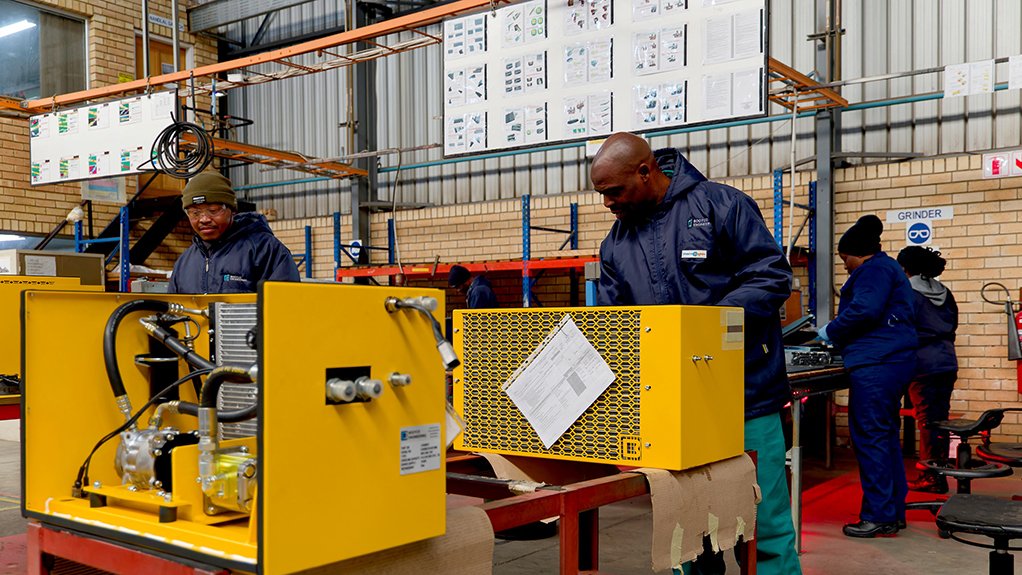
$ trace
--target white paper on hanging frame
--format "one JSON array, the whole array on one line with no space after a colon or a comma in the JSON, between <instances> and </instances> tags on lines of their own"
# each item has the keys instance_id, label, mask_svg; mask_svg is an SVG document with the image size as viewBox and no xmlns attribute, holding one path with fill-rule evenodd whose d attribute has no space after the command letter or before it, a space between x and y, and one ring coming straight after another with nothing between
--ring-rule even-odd
<instances>
[{"instance_id":1,"label":"white paper on hanging frame","mask_svg":"<svg viewBox=\"0 0 1022 575\"><path fill-rule=\"evenodd\" d=\"M969 64L969 94L981 94L994 92L994 83L995 61L993 59L977 62L973 62Z\"/></svg>"},{"instance_id":2,"label":"white paper on hanging frame","mask_svg":"<svg viewBox=\"0 0 1022 575\"><path fill-rule=\"evenodd\" d=\"M762 11L757 9L752 11L740 12L734 15L734 49L733 58L738 59L756 56L762 53Z\"/></svg>"},{"instance_id":3,"label":"white paper on hanging frame","mask_svg":"<svg viewBox=\"0 0 1022 575\"><path fill-rule=\"evenodd\" d=\"M658 125L661 105L659 92L660 88L658 85L638 85L634 87L634 94L635 120L636 124L643 128L651 128Z\"/></svg>"},{"instance_id":4,"label":"white paper on hanging frame","mask_svg":"<svg viewBox=\"0 0 1022 575\"><path fill-rule=\"evenodd\" d=\"M682 26L675 28L666 28L661 31L659 37L661 50L659 60L659 68L661 71L676 70L686 67L686 27Z\"/></svg>"},{"instance_id":5,"label":"white paper on hanging frame","mask_svg":"<svg viewBox=\"0 0 1022 575\"><path fill-rule=\"evenodd\" d=\"M1009 71L1009 90L1022 89L1022 55L1017 55L1009 57L1008 69Z\"/></svg>"},{"instance_id":6,"label":"white paper on hanging frame","mask_svg":"<svg viewBox=\"0 0 1022 575\"><path fill-rule=\"evenodd\" d=\"M705 119L713 119L725 117L731 115L732 96L731 95L732 82L731 73L711 75L704 76L703 81L704 88L703 93L704 98L703 101Z\"/></svg>"},{"instance_id":7,"label":"white paper on hanging frame","mask_svg":"<svg viewBox=\"0 0 1022 575\"><path fill-rule=\"evenodd\" d=\"M737 116L750 115L760 112L761 94L762 87L760 83L762 75L761 67L733 73L732 96L732 108L731 113Z\"/></svg>"},{"instance_id":8,"label":"white paper on hanging frame","mask_svg":"<svg viewBox=\"0 0 1022 575\"><path fill-rule=\"evenodd\" d=\"M944 75L944 94L945 98L969 95L970 87L969 75L970 71L970 64L965 64L949 65L945 66Z\"/></svg>"},{"instance_id":9,"label":"white paper on hanging frame","mask_svg":"<svg viewBox=\"0 0 1022 575\"><path fill-rule=\"evenodd\" d=\"M539 104L537 105L527 106L525 110L525 144L541 143L547 141L548 137L547 120L547 109L545 104Z\"/></svg>"},{"instance_id":10,"label":"white paper on hanging frame","mask_svg":"<svg viewBox=\"0 0 1022 575\"><path fill-rule=\"evenodd\" d=\"M504 128L505 140L507 144L517 146L525 143L525 130L524 109L518 108L509 109L504 110Z\"/></svg>"},{"instance_id":11,"label":"white paper on hanging frame","mask_svg":"<svg viewBox=\"0 0 1022 575\"><path fill-rule=\"evenodd\" d=\"M704 30L704 50L703 65L725 62L732 58L733 37L732 32L732 16L719 16L706 19Z\"/></svg>"},{"instance_id":12,"label":"white paper on hanging frame","mask_svg":"<svg viewBox=\"0 0 1022 575\"><path fill-rule=\"evenodd\" d=\"M589 55L588 62L588 82L591 83L603 82L611 80L613 76L613 41L610 39L591 42L588 48Z\"/></svg>"},{"instance_id":13,"label":"white paper on hanging frame","mask_svg":"<svg viewBox=\"0 0 1022 575\"><path fill-rule=\"evenodd\" d=\"M589 105L589 135L596 136L610 134L613 129L613 95L609 92L590 95L588 99Z\"/></svg>"}]
</instances>

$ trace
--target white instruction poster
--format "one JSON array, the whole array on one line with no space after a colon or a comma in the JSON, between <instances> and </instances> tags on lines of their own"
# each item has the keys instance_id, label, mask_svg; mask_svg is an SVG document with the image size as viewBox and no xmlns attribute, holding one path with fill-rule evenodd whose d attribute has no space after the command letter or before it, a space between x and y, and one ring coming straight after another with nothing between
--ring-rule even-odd
<instances>
[{"instance_id":1,"label":"white instruction poster","mask_svg":"<svg viewBox=\"0 0 1022 575\"><path fill-rule=\"evenodd\" d=\"M615 376L607 363L581 332L567 313L537 350L516 370L502 388L537 432L545 448L549 449L607 388L615 380Z\"/></svg>"}]
</instances>

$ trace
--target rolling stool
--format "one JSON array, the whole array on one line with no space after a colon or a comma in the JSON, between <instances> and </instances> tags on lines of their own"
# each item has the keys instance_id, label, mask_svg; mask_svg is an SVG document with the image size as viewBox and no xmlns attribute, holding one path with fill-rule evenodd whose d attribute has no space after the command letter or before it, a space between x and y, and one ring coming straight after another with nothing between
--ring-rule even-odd
<instances>
[{"instance_id":1,"label":"rolling stool","mask_svg":"<svg viewBox=\"0 0 1022 575\"><path fill-rule=\"evenodd\" d=\"M957 494L950 497L940 509L936 519L938 529L949 534L952 539L970 545L990 549L989 575L1014 575L1013 556L1008 552L1022 549L1017 547L1010 547L1011 540L1022 538L1022 502L1012 501L985 495ZM978 542L960 537L959 534L970 534L988 537L993 540L993 544Z\"/></svg>"},{"instance_id":2,"label":"rolling stool","mask_svg":"<svg viewBox=\"0 0 1022 575\"><path fill-rule=\"evenodd\" d=\"M1002 422L1005 411L1018 409L996 409L983 412L976 420L960 419L932 422L930 426L957 436L961 441L957 447L956 458L952 466L939 460L927 460L919 463L923 468L939 475L956 479L956 494L971 494L971 480L978 479L1004 477L1012 474L1012 469L1006 464L973 459L969 438L976 435L987 434ZM945 504L946 500L908 503L905 509L925 509L935 514ZM939 534L946 539L949 533L939 528Z\"/></svg>"},{"instance_id":3,"label":"rolling stool","mask_svg":"<svg viewBox=\"0 0 1022 575\"><path fill-rule=\"evenodd\" d=\"M1022 467L1022 444L1014 443L990 442L990 431L981 432L982 441L981 445L977 446L976 453L979 457L985 461L995 463L999 463L1013 467ZM1003 415L1006 412L1017 412L1022 411L1022 408L1004 408L1002 409L989 410L989 412L999 412Z\"/></svg>"}]
</instances>

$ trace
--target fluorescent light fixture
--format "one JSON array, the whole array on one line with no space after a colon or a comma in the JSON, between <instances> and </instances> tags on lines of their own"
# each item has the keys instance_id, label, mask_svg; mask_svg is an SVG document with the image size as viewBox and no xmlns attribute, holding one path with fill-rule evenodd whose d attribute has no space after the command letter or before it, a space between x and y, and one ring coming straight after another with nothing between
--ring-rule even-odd
<instances>
[{"instance_id":1,"label":"fluorescent light fixture","mask_svg":"<svg viewBox=\"0 0 1022 575\"><path fill-rule=\"evenodd\" d=\"M0 233L0 242L8 242L25 240L26 238L22 236L18 235L10 234L4 234Z\"/></svg>"},{"instance_id":2,"label":"fluorescent light fixture","mask_svg":"<svg viewBox=\"0 0 1022 575\"><path fill-rule=\"evenodd\" d=\"M1 38L29 29L33 28L37 25L27 20L21 20L21 21L0 27L0 38Z\"/></svg>"}]
</instances>

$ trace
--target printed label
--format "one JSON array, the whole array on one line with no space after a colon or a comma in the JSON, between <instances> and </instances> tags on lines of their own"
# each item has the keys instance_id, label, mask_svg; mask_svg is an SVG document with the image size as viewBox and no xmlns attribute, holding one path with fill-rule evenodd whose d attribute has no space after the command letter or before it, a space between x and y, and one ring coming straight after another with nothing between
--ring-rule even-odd
<instances>
[{"instance_id":1,"label":"printed label","mask_svg":"<svg viewBox=\"0 0 1022 575\"><path fill-rule=\"evenodd\" d=\"M707 250L683 250L681 254L681 259L705 259L707 255Z\"/></svg>"},{"instance_id":2,"label":"printed label","mask_svg":"<svg viewBox=\"0 0 1022 575\"><path fill-rule=\"evenodd\" d=\"M400 475L405 475L440 469L441 460L441 427L439 423L401 428L400 433Z\"/></svg>"}]
</instances>

